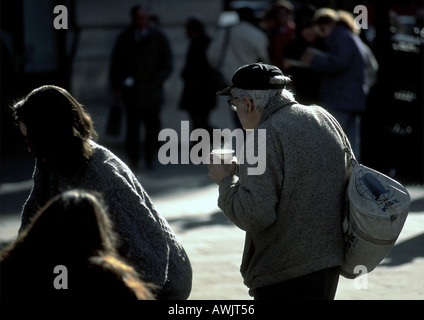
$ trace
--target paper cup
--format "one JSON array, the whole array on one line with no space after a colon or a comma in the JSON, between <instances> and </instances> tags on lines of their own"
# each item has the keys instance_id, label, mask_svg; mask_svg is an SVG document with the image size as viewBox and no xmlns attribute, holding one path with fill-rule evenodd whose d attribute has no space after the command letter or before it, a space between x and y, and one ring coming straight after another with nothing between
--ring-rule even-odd
<instances>
[{"instance_id":1,"label":"paper cup","mask_svg":"<svg viewBox=\"0 0 424 320\"><path fill-rule=\"evenodd\" d=\"M234 150L230 149L214 149L213 151L212 149L212 154L218 157L226 163L231 163L234 154Z\"/></svg>"}]
</instances>

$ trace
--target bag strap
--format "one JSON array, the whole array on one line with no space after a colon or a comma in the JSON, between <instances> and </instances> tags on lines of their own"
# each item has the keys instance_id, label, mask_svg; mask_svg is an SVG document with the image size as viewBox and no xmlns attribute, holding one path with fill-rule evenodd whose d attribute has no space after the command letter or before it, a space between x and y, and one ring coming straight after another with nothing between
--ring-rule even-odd
<instances>
[{"instance_id":1,"label":"bag strap","mask_svg":"<svg viewBox=\"0 0 424 320\"><path fill-rule=\"evenodd\" d=\"M348 172L347 183L345 187L345 200L343 213L342 220L342 229L345 234L349 227L349 206L348 187L353 169L358 163L356 159L353 151L351 147L348 139L344 131L338 121L330 114L328 114L328 117L331 122L336 128L340 135L343 143L345 153L348 158L348 163L351 165L347 168Z\"/></svg>"},{"instance_id":2,"label":"bag strap","mask_svg":"<svg viewBox=\"0 0 424 320\"><path fill-rule=\"evenodd\" d=\"M344 150L348 157L350 165L352 166L352 168L358 164L358 163L354 155L352 148L351 148L346 135L344 132L343 135Z\"/></svg>"},{"instance_id":3,"label":"bag strap","mask_svg":"<svg viewBox=\"0 0 424 320\"><path fill-rule=\"evenodd\" d=\"M335 121L336 126L341 130L344 147L344 150L348 158L348 163L350 164L350 168L348 168L349 176L348 184L346 185L345 198L345 204L344 212L342 220L342 227L343 233L347 233L347 232L349 228L349 205L348 187L353 169L358 163L354 155L353 151L351 147L348 139L346 135L337 121Z\"/></svg>"},{"instance_id":4,"label":"bag strap","mask_svg":"<svg viewBox=\"0 0 424 320\"><path fill-rule=\"evenodd\" d=\"M341 134L344 147L344 150L348 157L349 163L350 164L352 168L358 164L358 162L350 145L350 143L346 135L339 122L330 114L330 118L331 122L335 125Z\"/></svg>"}]
</instances>

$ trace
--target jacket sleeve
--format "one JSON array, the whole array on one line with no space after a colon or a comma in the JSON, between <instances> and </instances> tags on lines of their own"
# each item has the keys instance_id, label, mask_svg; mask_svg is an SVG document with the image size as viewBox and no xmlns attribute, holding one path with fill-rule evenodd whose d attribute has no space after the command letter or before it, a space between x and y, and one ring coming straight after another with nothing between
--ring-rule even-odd
<instances>
[{"instance_id":1,"label":"jacket sleeve","mask_svg":"<svg viewBox=\"0 0 424 320\"><path fill-rule=\"evenodd\" d=\"M156 85L161 86L164 81L170 76L173 70L173 55L171 47L168 39L163 32L156 31L158 35L158 52L157 50L159 64L158 62L157 66L157 71L155 76L154 81Z\"/></svg>"},{"instance_id":2,"label":"jacket sleeve","mask_svg":"<svg viewBox=\"0 0 424 320\"><path fill-rule=\"evenodd\" d=\"M114 187L107 192L104 196L107 201L107 208L114 226L115 231L119 237L119 253L127 259L142 276L145 281L152 282L162 287L167 279L170 249L159 221L154 210L146 199L144 193L137 193L133 187L129 185L125 186L117 183ZM126 183L123 178L122 183Z\"/></svg>"},{"instance_id":3,"label":"jacket sleeve","mask_svg":"<svg viewBox=\"0 0 424 320\"><path fill-rule=\"evenodd\" d=\"M254 165L247 164L247 159L240 169L240 179L236 176L228 177L224 178L219 187L219 192L218 205L227 217L232 222L241 229L250 232L258 232L262 231L274 223L277 216L277 209L283 180L282 173L282 165L278 163L279 158L270 156L276 152L271 137L267 135L266 155L262 160L266 159L266 166L265 171L261 174L255 175L246 173L249 166L254 167Z\"/></svg>"},{"instance_id":4,"label":"jacket sleeve","mask_svg":"<svg viewBox=\"0 0 424 320\"><path fill-rule=\"evenodd\" d=\"M354 40L346 33L350 31L339 30L337 28L335 31L334 38L331 42L331 47L329 51L325 53L316 55L312 60L310 66L314 70L319 72L338 73L345 71L350 65L352 55L354 50L356 50Z\"/></svg>"},{"instance_id":5,"label":"jacket sleeve","mask_svg":"<svg viewBox=\"0 0 424 320\"><path fill-rule=\"evenodd\" d=\"M112 50L109 68L109 83L111 90L115 91L118 90L118 91L122 89L122 86L125 79L130 76L134 76L134 64L133 47L134 43L133 36L133 31L130 27L121 32L116 39Z\"/></svg>"}]
</instances>

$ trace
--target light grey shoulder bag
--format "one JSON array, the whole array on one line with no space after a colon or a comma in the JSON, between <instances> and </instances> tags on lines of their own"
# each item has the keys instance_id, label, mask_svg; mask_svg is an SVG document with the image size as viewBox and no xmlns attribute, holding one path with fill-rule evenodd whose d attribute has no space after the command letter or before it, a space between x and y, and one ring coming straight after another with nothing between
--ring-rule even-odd
<instances>
[{"instance_id":1,"label":"light grey shoulder bag","mask_svg":"<svg viewBox=\"0 0 424 320\"><path fill-rule=\"evenodd\" d=\"M345 240L344 247L345 252L343 265L341 269L341 275L347 278L352 279L360 275L371 272L388 254L394 245L400 234L406 220L409 211L411 199L409 193L401 183L375 170L362 165L357 162L349 145L345 141L345 150L349 158L349 163L352 167L350 179L347 189L348 209L342 225Z\"/></svg>"}]
</instances>

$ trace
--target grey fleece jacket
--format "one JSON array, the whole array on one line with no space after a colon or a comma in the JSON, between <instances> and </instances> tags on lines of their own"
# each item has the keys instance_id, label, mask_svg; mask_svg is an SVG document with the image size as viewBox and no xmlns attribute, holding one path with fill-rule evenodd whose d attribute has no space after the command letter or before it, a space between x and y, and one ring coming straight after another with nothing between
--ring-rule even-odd
<instances>
[{"instance_id":1,"label":"grey fleece jacket","mask_svg":"<svg viewBox=\"0 0 424 320\"><path fill-rule=\"evenodd\" d=\"M256 166L246 163L239 165L239 177L235 175L224 178L219 187L218 205L232 222L247 233L241 267L241 273L251 295L260 287L279 283L323 269L343 265L343 243L341 225L344 203L344 192L348 179L347 164L341 132L334 117L318 106L304 106L293 102L285 105L266 109L257 129L266 129L266 171L261 175L247 175L247 168Z\"/></svg>"},{"instance_id":2,"label":"grey fleece jacket","mask_svg":"<svg viewBox=\"0 0 424 320\"><path fill-rule=\"evenodd\" d=\"M102 194L109 214L120 243L119 252L136 270L146 282L152 282L162 287L159 297L171 299L185 299L190 295L192 280L192 271L190 262L183 248L176 238L166 220L156 211L150 198L131 171L122 161L107 149L91 141L94 152L86 168L78 175L67 177L46 170L36 163L33 177L34 185L29 197L24 205L20 230L26 227L39 208L44 205L47 200L65 191L77 188L89 191L95 191ZM78 236L77 229L74 236Z\"/></svg>"}]
</instances>

